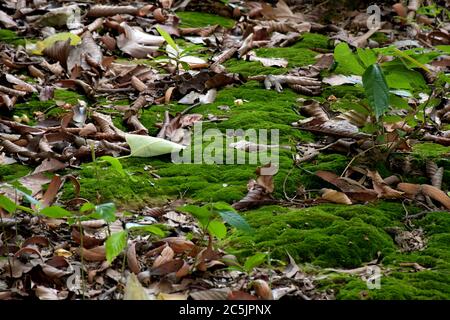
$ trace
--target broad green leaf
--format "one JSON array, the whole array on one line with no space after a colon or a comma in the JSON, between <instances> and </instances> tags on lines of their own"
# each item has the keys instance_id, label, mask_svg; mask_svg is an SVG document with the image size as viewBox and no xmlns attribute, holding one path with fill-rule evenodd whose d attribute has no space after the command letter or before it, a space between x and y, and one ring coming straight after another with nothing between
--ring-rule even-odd
<instances>
[{"instance_id":1,"label":"broad green leaf","mask_svg":"<svg viewBox=\"0 0 450 320\"><path fill-rule=\"evenodd\" d=\"M130 147L131 151L131 156L138 157L151 157L174 152L178 152L186 147L179 144L160 138L155 137L132 134L126 134L125 137L127 142Z\"/></svg>"},{"instance_id":2,"label":"broad green leaf","mask_svg":"<svg viewBox=\"0 0 450 320\"><path fill-rule=\"evenodd\" d=\"M132 230L141 230L147 232L152 233L158 236L163 237L165 236L165 232L158 227L156 226L150 225L147 225L143 226L134 226L129 229Z\"/></svg>"},{"instance_id":3,"label":"broad green leaf","mask_svg":"<svg viewBox=\"0 0 450 320\"><path fill-rule=\"evenodd\" d=\"M68 32L64 32L62 33L58 33L48 37L45 39L36 43L36 47L32 52L32 53L37 55L41 55L43 51L47 48L52 46L52 45L58 41L66 41L70 38L70 45L74 46L81 42L81 38L78 36L72 33Z\"/></svg>"},{"instance_id":4,"label":"broad green leaf","mask_svg":"<svg viewBox=\"0 0 450 320\"><path fill-rule=\"evenodd\" d=\"M122 165L118 159L111 156L103 156L98 159L101 160L108 162L114 170L120 174L122 176L126 176L126 174L122 166Z\"/></svg>"},{"instance_id":5,"label":"broad green leaf","mask_svg":"<svg viewBox=\"0 0 450 320\"><path fill-rule=\"evenodd\" d=\"M127 244L127 231L122 231L118 232L111 234L111 235L106 241L105 245L106 255L107 261L110 263L123 251Z\"/></svg>"},{"instance_id":6,"label":"broad green leaf","mask_svg":"<svg viewBox=\"0 0 450 320\"><path fill-rule=\"evenodd\" d=\"M377 120L388 110L389 106L389 89L386 80L382 71L378 64L374 64L367 68L362 77L363 84L365 91L369 104L373 109Z\"/></svg>"},{"instance_id":7,"label":"broad green leaf","mask_svg":"<svg viewBox=\"0 0 450 320\"><path fill-rule=\"evenodd\" d=\"M335 59L338 64L338 68L340 68L343 73L348 74L362 75L364 73L364 69L359 62L355 55L350 48L347 43L342 42L335 47L334 54Z\"/></svg>"},{"instance_id":8,"label":"broad green leaf","mask_svg":"<svg viewBox=\"0 0 450 320\"><path fill-rule=\"evenodd\" d=\"M251 227L244 218L234 211L228 210L224 211L220 210L222 211L218 211L219 214L225 222L226 222L237 229L246 232L251 232L253 231Z\"/></svg>"},{"instance_id":9,"label":"broad green leaf","mask_svg":"<svg viewBox=\"0 0 450 320\"><path fill-rule=\"evenodd\" d=\"M17 205L11 200L5 196L4 195L0 195L0 208L2 208L8 212L8 213L12 213L17 209Z\"/></svg>"},{"instance_id":10,"label":"broad green leaf","mask_svg":"<svg viewBox=\"0 0 450 320\"><path fill-rule=\"evenodd\" d=\"M173 48L178 51L178 47L175 42L167 31L164 30L161 26L157 25L156 28L157 30L167 43L168 44Z\"/></svg>"},{"instance_id":11,"label":"broad green leaf","mask_svg":"<svg viewBox=\"0 0 450 320\"><path fill-rule=\"evenodd\" d=\"M103 219L108 222L114 222L117 218L115 214L116 212L116 207L114 203L106 203L95 206L95 213L94 215L96 218Z\"/></svg>"},{"instance_id":12,"label":"broad green leaf","mask_svg":"<svg viewBox=\"0 0 450 320\"><path fill-rule=\"evenodd\" d=\"M203 226L207 226L208 222L212 216L212 212L206 207L208 206L200 207L193 205L187 205L185 206L179 207L177 208L178 210L183 212L192 214L200 223Z\"/></svg>"},{"instance_id":13,"label":"broad green leaf","mask_svg":"<svg viewBox=\"0 0 450 320\"><path fill-rule=\"evenodd\" d=\"M85 203L81 206L80 211L80 212L84 212L92 210L95 210L95 205L89 202Z\"/></svg>"},{"instance_id":14,"label":"broad green leaf","mask_svg":"<svg viewBox=\"0 0 450 320\"><path fill-rule=\"evenodd\" d=\"M208 230L210 234L218 238L219 239L223 239L225 238L227 233L227 229L224 223L220 221L216 220L213 220L209 222L208 226Z\"/></svg>"},{"instance_id":15,"label":"broad green leaf","mask_svg":"<svg viewBox=\"0 0 450 320\"><path fill-rule=\"evenodd\" d=\"M40 214L50 218L68 218L73 216L74 215L70 212L61 207L57 206L49 206L39 211Z\"/></svg>"},{"instance_id":16,"label":"broad green leaf","mask_svg":"<svg viewBox=\"0 0 450 320\"><path fill-rule=\"evenodd\" d=\"M357 54L360 60L361 60L365 67L368 67L373 64L377 62L377 57L376 53L372 50L371 49L367 49L357 48Z\"/></svg>"},{"instance_id":17,"label":"broad green leaf","mask_svg":"<svg viewBox=\"0 0 450 320\"><path fill-rule=\"evenodd\" d=\"M244 265L244 269L248 272L252 271L252 269L262 264L265 260L267 256L267 254L265 253L258 253L248 258L247 259Z\"/></svg>"}]
</instances>

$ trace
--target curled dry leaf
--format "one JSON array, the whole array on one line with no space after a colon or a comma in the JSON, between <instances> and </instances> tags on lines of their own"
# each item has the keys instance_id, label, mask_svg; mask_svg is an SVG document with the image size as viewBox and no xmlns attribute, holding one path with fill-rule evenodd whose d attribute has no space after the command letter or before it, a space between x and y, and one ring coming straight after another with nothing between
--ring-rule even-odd
<instances>
[{"instance_id":1,"label":"curled dry leaf","mask_svg":"<svg viewBox=\"0 0 450 320\"><path fill-rule=\"evenodd\" d=\"M261 205L268 204L276 202L271 194L274 190L273 175L276 171L274 166L270 163L262 167L257 168L256 172L258 176L257 180L250 180L247 186L248 190L247 194L244 198L237 202L232 205L237 210L244 210Z\"/></svg>"},{"instance_id":2,"label":"curled dry leaf","mask_svg":"<svg viewBox=\"0 0 450 320\"><path fill-rule=\"evenodd\" d=\"M157 276L161 276L176 272L182 268L184 264L184 261L180 259L176 259L169 261L160 265L157 267L151 268L150 273L153 275Z\"/></svg>"},{"instance_id":3,"label":"curled dry leaf","mask_svg":"<svg viewBox=\"0 0 450 320\"><path fill-rule=\"evenodd\" d=\"M442 167L438 167L436 163L435 162L430 160L431 161L427 161L426 165L426 169L428 177L431 179L431 184L436 187L436 188L441 189L444 170L444 168Z\"/></svg>"},{"instance_id":4,"label":"curled dry leaf","mask_svg":"<svg viewBox=\"0 0 450 320\"><path fill-rule=\"evenodd\" d=\"M168 246L164 248L160 255L155 260L153 264L153 268L155 268L159 266L172 260L173 260L175 254L173 250L172 250L170 246Z\"/></svg>"},{"instance_id":5,"label":"curled dry leaf","mask_svg":"<svg viewBox=\"0 0 450 320\"><path fill-rule=\"evenodd\" d=\"M267 282L261 279L258 279L253 282L253 287L258 297L263 300L273 300L273 296L272 291L270 287Z\"/></svg>"},{"instance_id":6,"label":"curled dry leaf","mask_svg":"<svg viewBox=\"0 0 450 320\"><path fill-rule=\"evenodd\" d=\"M378 193L378 197L380 198L391 199L396 199L402 197L403 193L393 189L387 185L379 174L378 172L374 171L368 170L367 175L369 177L372 179L374 190Z\"/></svg>"},{"instance_id":7,"label":"curled dry leaf","mask_svg":"<svg viewBox=\"0 0 450 320\"><path fill-rule=\"evenodd\" d=\"M67 298L69 293L68 291L58 291L58 290L42 286L37 286L35 290L35 293L37 297L41 300L63 300Z\"/></svg>"},{"instance_id":8,"label":"curled dry leaf","mask_svg":"<svg viewBox=\"0 0 450 320\"><path fill-rule=\"evenodd\" d=\"M162 239L162 241L166 242L172 249L174 252L178 254L192 251L194 249L195 245L192 241L184 239L180 237L170 237L168 238Z\"/></svg>"},{"instance_id":9,"label":"curled dry leaf","mask_svg":"<svg viewBox=\"0 0 450 320\"><path fill-rule=\"evenodd\" d=\"M123 299L126 300L149 300L149 297L145 290L134 273L131 273L128 277L125 289L124 290L124 295Z\"/></svg>"},{"instance_id":10,"label":"curled dry leaf","mask_svg":"<svg viewBox=\"0 0 450 320\"><path fill-rule=\"evenodd\" d=\"M129 268L133 273L137 275L140 271L140 267L139 263L137 259L136 250L136 243L134 242L132 242L127 251L127 264Z\"/></svg>"},{"instance_id":11,"label":"curled dry leaf","mask_svg":"<svg viewBox=\"0 0 450 320\"><path fill-rule=\"evenodd\" d=\"M439 189L433 186L425 184L424 184L420 186L423 194L440 203L448 210L450 210L450 198L446 193Z\"/></svg>"},{"instance_id":12,"label":"curled dry leaf","mask_svg":"<svg viewBox=\"0 0 450 320\"><path fill-rule=\"evenodd\" d=\"M98 262L105 261L106 259L106 253L105 246L100 246L89 249L81 248L80 247L77 251L79 255L83 255L83 259L93 262Z\"/></svg>"},{"instance_id":13,"label":"curled dry leaf","mask_svg":"<svg viewBox=\"0 0 450 320\"><path fill-rule=\"evenodd\" d=\"M76 243L81 245L82 244L85 249L91 249L95 247L97 247L103 244L105 240L106 239L99 239L97 238L84 235L81 238L81 235L77 227L72 228L72 238Z\"/></svg>"},{"instance_id":14,"label":"curled dry leaf","mask_svg":"<svg viewBox=\"0 0 450 320\"><path fill-rule=\"evenodd\" d=\"M231 291L229 288L223 288L219 289L214 289L204 290L192 292L190 293L190 297L195 300L226 300Z\"/></svg>"},{"instance_id":15,"label":"curled dry leaf","mask_svg":"<svg viewBox=\"0 0 450 320\"><path fill-rule=\"evenodd\" d=\"M324 193L322 193L322 198L331 202L341 204L352 204L352 202L345 193L336 191L337 190L323 188L325 189L320 190Z\"/></svg>"},{"instance_id":16,"label":"curled dry leaf","mask_svg":"<svg viewBox=\"0 0 450 320\"><path fill-rule=\"evenodd\" d=\"M227 297L227 300L258 300L258 298L250 294L243 291L233 291L229 293Z\"/></svg>"}]
</instances>

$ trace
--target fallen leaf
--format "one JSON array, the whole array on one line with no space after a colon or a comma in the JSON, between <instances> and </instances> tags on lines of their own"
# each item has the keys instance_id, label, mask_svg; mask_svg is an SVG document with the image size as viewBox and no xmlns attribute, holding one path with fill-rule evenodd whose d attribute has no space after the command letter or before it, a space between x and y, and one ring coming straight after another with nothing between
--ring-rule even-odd
<instances>
[{"instance_id":1,"label":"fallen leaf","mask_svg":"<svg viewBox=\"0 0 450 320\"><path fill-rule=\"evenodd\" d=\"M337 190L323 188L325 189L320 190L324 193L322 193L322 198L331 202L337 203L340 204L352 204L352 202L347 196L345 193L336 191Z\"/></svg>"},{"instance_id":2,"label":"fallen leaf","mask_svg":"<svg viewBox=\"0 0 450 320\"><path fill-rule=\"evenodd\" d=\"M42 286L37 286L35 290L35 293L37 297L41 300L63 300L67 298L69 292L67 291L58 291L58 290Z\"/></svg>"},{"instance_id":3,"label":"fallen leaf","mask_svg":"<svg viewBox=\"0 0 450 320\"><path fill-rule=\"evenodd\" d=\"M128 277L125 289L124 290L124 295L123 300L150 300L148 295L145 291L143 287L134 273L131 273Z\"/></svg>"},{"instance_id":4,"label":"fallen leaf","mask_svg":"<svg viewBox=\"0 0 450 320\"><path fill-rule=\"evenodd\" d=\"M421 184L421 190L423 194L428 196L432 199L437 201L443 205L447 210L450 210L450 198L446 193L439 189L433 186L425 184Z\"/></svg>"},{"instance_id":5,"label":"fallen leaf","mask_svg":"<svg viewBox=\"0 0 450 320\"><path fill-rule=\"evenodd\" d=\"M106 253L105 246L100 246L89 249L81 248L77 250L79 254L83 256L83 260L84 259L87 261L98 262L105 261L106 259Z\"/></svg>"},{"instance_id":6,"label":"fallen leaf","mask_svg":"<svg viewBox=\"0 0 450 320\"><path fill-rule=\"evenodd\" d=\"M145 136L133 134L126 134L125 138L130 147L131 151L131 156L140 157L151 157L169 153L178 152L185 148L185 147L179 144L163 139L149 136Z\"/></svg>"},{"instance_id":7,"label":"fallen leaf","mask_svg":"<svg viewBox=\"0 0 450 320\"><path fill-rule=\"evenodd\" d=\"M136 250L135 246L136 246L135 242L132 242L127 251L127 264L130 270L136 275L140 273L140 267L136 254Z\"/></svg>"}]
</instances>

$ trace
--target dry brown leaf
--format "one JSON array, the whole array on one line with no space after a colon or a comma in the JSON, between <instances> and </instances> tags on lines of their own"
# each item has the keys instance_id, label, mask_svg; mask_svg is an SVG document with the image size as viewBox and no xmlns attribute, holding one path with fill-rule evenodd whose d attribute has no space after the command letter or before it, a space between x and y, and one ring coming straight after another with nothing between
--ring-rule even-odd
<instances>
[{"instance_id":1,"label":"dry brown leaf","mask_svg":"<svg viewBox=\"0 0 450 320\"><path fill-rule=\"evenodd\" d=\"M174 259L172 260L162 264L157 267L151 268L150 272L151 272L152 275L159 276L167 275L167 274L176 272L182 268L184 264L184 261L180 259Z\"/></svg>"},{"instance_id":2,"label":"dry brown leaf","mask_svg":"<svg viewBox=\"0 0 450 320\"><path fill-rule=\"evenodd\" d=\"M408 183L400 183L397 185L397 189L398 189L405 193L406 195L413 196L413 197L420 193L421 189L420 185L416 184Z\"/></svg>"},{"instance_id":3,"label":"dry brown leaf","mask_svg":"<svg viewBox=\"0 0 450 320\"><path fill-rule=\"evenodd\" d=\"M165 242L171 247L174 252L178 254L192 251L194 249L195 245L192 241L187 240L180 237L169 237L171 238L167 238L160 240Z\"/></svg>"},{"instance_id":4,"label":"dry brown leaf","mask_svg":"<svg viewBox=\"0 0 450 320\"><path fill-rule=\"evenodd\" d=\"M261 279L258 279L253 282L253 287L258 297L263 300L273 300L273 296L272 291L270 287L267 282Z\"/></svg>"},{"instance_id":5,"label":"dry brown leaf","mask_svg":"<svg viewBox=\"0 0 450 320\"><path fill-rule=\"evenodd\" d=\"M143 287L134 273L131 273L128 277L125 289L124 290L124 295L123 300L150 300L148 295Z\"/></svg>"},{"instance_id":6,"label":"dry brown leaf","mask_svg":"<svg viewBox=\"0 0 450 320\"><path fill-rule=\"evenodd\" d=\"M190 293L190 297L195 300L226 300L231 291L229 288L223 288L219 289L214 289L204 290L192 292Z\"/></svg>"},{"instance_id":7,"label":"dry brown leaf","mask_svg":"<svg viewBox=\"0 0 450 320\"><path fill-rule=\"evenodd\" d=\"M155 268L159 266L172 260L173 260L175 254L171 247L169 246L168 246L164 248L160 255L155 260L153 264L153 268Z\"/></svg>"},{"instance_id":8,"label":"dry brown leaf","mask_svg":"<svg viewBox=\"0 0 450 320\"><path fill-rule=\"evenodd\" d=\"M79 254L79 255L83 255L83 259L93 262L98 262L105 261L106 259L106 253L105 246L99 246L90 249L80 248L77 250Z\"/></svg>"},{"instance_id":9,"label":"dry brown leaf","mask_svg":"<svg viewBox=\"0 0 450 320\"><path fill-rule=\"evenodd\" d=\"M393 5L393 9L397 14L399 16L404 18L406 17L408 12L406 7L400 2Z\"/></svg>"},{"instance_id":10,"label":"dry brown leaf","mask_svg":"<svg viewBox=\"0 0 450 320\"><path fill-rule=\"evenodd\" d=\"M72 230L72 238L76 243L81 245L81 241L82 243L84 248L89 249L100 246L104 243L105 239L100 239L93 237L83 235L83 239L81 239L81 235L78 229L78 227L74 227Z\"/></svg>"},{"instance_id":11,"label":"dry brown leaf","mask_svg":"<svg viewBox=\"0 0 450 320\"><path fill-rule=\"evenodd\" d=\"M22 247L26 247L30 245L37 244L46 247L50 245L50 243L47 237L41 236L32 236L24 241L22 245Z\"/></svg>"},{"instance_id":12,"label":"dry brown leaf","mask_svg":"<svg viewBox=\"0 0 450 320\"><path fill-rule=\"evenodd\" d=\"M321 190L323 192L322 197L324 199L334 203L343 204L352 204L352 202L347 196L345 193L337 191L332 189L327 189L325 188Z\"/></svg>"},{"instance_id":13,"label":"dry brown leaf","mask_svg":"<svg viewBox=\"0 0 450 320\"><path fill-rule=\"evenodd\" d=\"M227 297L227 300L258 300L258 298L250 294L243 291L233 291L229 293Z\"/></svg>"},{"instance_id":14,"label":"dry brown leaf","mask_svg":"<svg viewBox=\"0 0 450 320\"><path fill-rule=\"evenodd\" d=\"M373 186L375 191L378 193L378 197L380 198L391 199L396 199L402 197L403 193L394 189L393 189L386 184L383 179L379 174L378 172L374 171L368 170L367 175L369 177L372 179Z\"/></svg>"},{"instance_id":15,"label":"dry brown leaf","mask_svg":"<svg viewBox=\"0 0 450 320\"><path fill-rule=\"evenodd\" d=\"M443 205L447 210L450 210L450 198L446 193L439 189L433 186L425 184L422 184L421 187L422 193L427 196L428 196L432 199L437 201Z\"/></svg>"},{"instance_id":16,"label":"dry brown leaf","mask_svg":"<svg viewBox=\"0 0 450 320\"><path fill-rule=\"evenodd\" d=\"M136 250L135 246L136 246L135 242L132 242L127 251L127 263L129 268L133 273L137 275L140 271L140 267L139 263L137 259Z\"/></svg>"},{"instance_id":17,"label":"dry brown leaf","mask_svg":"<svg viewBox=\"0 0 450 320\"><path fill-rule=\"evenodd\" d=\"M58 290L42 286L37 286L35 290L35 293L37 297L41 300L63 300L67 298L69 293L68 291L58 291Z\"/></svg>"}]
</instances>

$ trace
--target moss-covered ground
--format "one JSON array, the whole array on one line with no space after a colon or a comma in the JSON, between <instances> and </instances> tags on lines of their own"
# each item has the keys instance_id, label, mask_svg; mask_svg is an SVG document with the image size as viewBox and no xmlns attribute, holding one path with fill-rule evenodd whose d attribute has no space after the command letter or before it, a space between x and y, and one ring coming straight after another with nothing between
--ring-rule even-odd
<instances>
[{"instance_id":1,"label":"moss-covered ground","mask_svg":"<svg viewBox=\"0 0 450 320\"><path fill-rule=\"evenodd\" d=\"M370 205L320 205L308 208L293 208L274 205L248 211L243 214L256 231L250 235L235 233L223 242L227 250L242 259L258 252L269 252L272 259L286 262L287 252L301 265L328 276L319 281L319 288L335 290L337 299L450 299L450 216L448 212L433 212L413 221L416 227L425 231L426 247L421 251L402 253L387 229L395 227L407 230L402 220L407 209L409 214L419 213L419 209L396 202L381 202ZM152 158L128 158L120 160L127 174L124 178L104 163L86 163L78 170L67 170L81 178L81 197L94 202L114 202L122 209L132 210L161 204L180 197L197 204L219 201L231 203L245 197L247 180L255 177L255 165L217 164L173 164L167 156ZM313 161L294 168L292 158L297 142L312 142L315 138L312 134L295 129L290 124L301 118L295 101L302 96L286 88L282 93L266 90L262 83L252 81L221 89L214 103L195 107L191 112L201 114L206 118L209 114L228 118L222 122L203 122L203 130L215 128L223 131L227 129L278 129L280 133L279 171L275 178L275 198L282 199L285 194L293 196L299 186L309 189L323 188L325 184L313 175L316 170L327 170L340 174L350 159L343 155L325 152ZM314 48L329 49L327 37L307 33L289 48L257 49L257 55L265 57L287 58L290 68L312 64L317 53ZM381 280L381 289L370 291L360 277L326 272L321 268L353 268L360 267L379 256L384 274ZM15 114L45 112L49 116L57 116L60 109L54 108L56 99L72 103L83 97L69 91L57 90L54 100L39 103L36 99L16 105ZM339 109L357 108L364 95L358 87L343 86L326 89L320 99L324 100L332 94L338 99L332 108ZM441 156L449 153L449 148L427 143L415 147L412 154L415 162L423 165L425 160L432 157L445 167L444 181L450 181L450 163ZM157 133L156 123L161 122L165 109L174 114L187 106L171 104L150 107L142 112L141 120L152 136ZM289 69L263 67L259 62L245 62L232 59L226 63L227 70L245 75L284 73ZM11 181L29 173L32 169L18 164L0 167L0 181ZM197 13L179 13L184 26L199 27ZM219 24L228 27L233 21L208 16L207 24ZM73 187L69 183L63 189L63 200L74 197ZM418 263L427 270L414 272L414 268L401 266L402 262ZM244 104L235 104L235 99L244 99ZM217 108L224 105L230 106L228 111ZM115 123L121 126L121 118L116 118ZM102 105L115 102L101 101Z\"/></svg>"}]
</instances>

